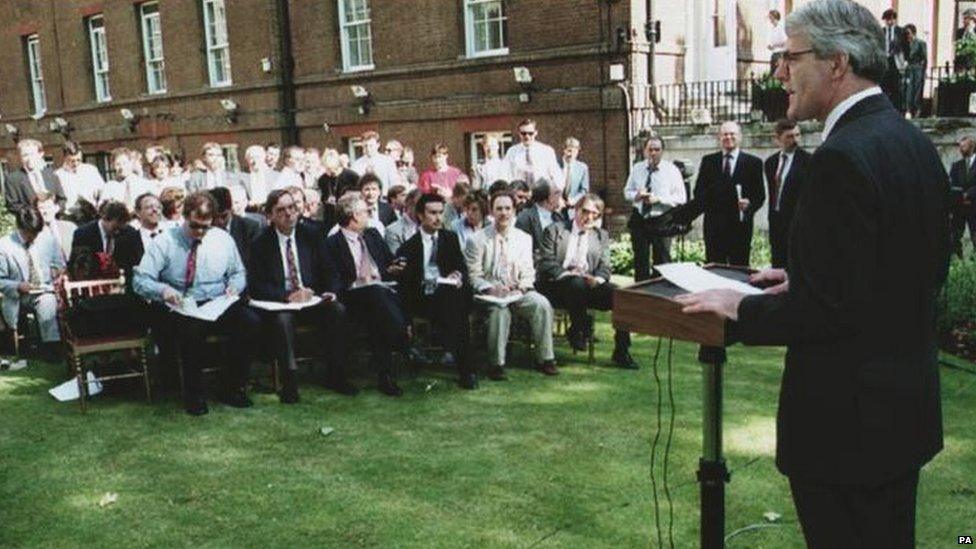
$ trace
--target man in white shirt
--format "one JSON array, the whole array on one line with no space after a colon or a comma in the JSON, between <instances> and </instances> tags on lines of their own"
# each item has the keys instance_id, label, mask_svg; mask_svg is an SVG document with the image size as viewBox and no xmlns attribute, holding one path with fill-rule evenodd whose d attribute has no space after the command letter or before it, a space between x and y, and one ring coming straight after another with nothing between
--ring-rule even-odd
<instances>
[{"instance_id":1,"label":"man in white shirt","mask_svg":"<svg viewBox=\"0 0 976 549\"><path fill-rule=\"evenodd\" d=\"M270 141L264 148L266 153L265 159L265 163L269 170L274 171L278 171L278 164L281 154L281 149L279 144Z\"/></svg>"},{"instance_id":2,"label":"man in white shirt","mask_svg":"<svg viewBox=\"0 0 976 549\"><path fill-rule=\"evenodd\" d=\"M162 207L161 203L157 197L150 193L145 193L137 198L135 204L135 217L129 224L139 231L144 250L149 248L150 243L165 229L161 226L162 214Z\"/></svg>"},{"instance_id":3,"label":"man in white shirt","mask_svg":"<svg viewBox=\"0 0 976 549\"><path fill-rule=\"evenodd\" d=\"M660 137L652 136L646 140L644 147L645 159L633 166L624 190L624 198L634 206L628 223L634 254L635 280L640 281L649 279L651 275L649 246L652 250L654 265L670 263L670 238L658 235L652 230L653 220L672 208L688 201L682 174L672 162L663 160L664 144Z\"/></svg>"},{"instance_id":4,"label":"man in white shirt","mask_svg":"<svg viewBox=\"0 0 976 549\"><path fill-rule=\"evenodd\" d=\"M249 173L242 174L242 182L248 197L248 210L258 212L262 210L268 194L273 188L276 173L269 168L266 162L267 152L261 145L251 145L246 149L244 159Z\"/></svg>"},{"instance_id":5,"label":"man in white shirt","mask_svg":"<svg viewBox=\"0 0 976 549\"><path fill-rule=\"evenodd\" d=\"M115 174L113 180L106 182L99 197L99 206L111 200L121 202L127 206L131 211L134 207L135 198L145 193L154 193L156 185L136 174L135 169L129 149L123 147L112 150L112 161Z\"/></svg>"},{"instance_id":6,"label":"man in white shirt","mask_svg":"<svg viewBox=\"0 0 976 549\"><path fill-rule=\"evenodd\" d=\"M373 173L379 178L381 185L381 193L385 196L391 186L400 182L400 175L395 161L390 157L380 153L380 138L377 132L370 130L362 133L361 137L364 149L364 154L355 160L350 168L361 176L367 173Z\"/></svg>"},{"instance_id":7,"label":"man in white shirt","mask_svg":"<svg viewBox=\"0 0 976 549\"><path fill-rule=\"evenodd\" d=\"M800 130L796 122L784 118L776 123L775 134L780 150L769 156L764 162L764 168L768 192L768 224L772 266L776 268L786 268L788 261L788 235L793 216L803 183L808 160L810 155L799 146Z\"/></svg>"},{"instance_id":8,"label":"man in white shirt","mask_svg":"<svg viewBox=\"0 0 976 549\"><path fill-rule=\"evenodd\" d=\"M54 172L59 180L65 195L64 211L68 212L75 208L79 199L83 199L93 206L97 203L97 196L105 182L98 170L95 166L83 162L83 153L78 144L72 141L66 141L62 148L62 166Z\"/></svg>"},{"instance_id":9,"label":"man in white shirt","mask_svg":"<svg viewBox=\"0 0 976 549\"><path fill-rule=\"evenodd\" d=\"M284 152L283 167L277 175L272 186L273 190L284 189L291 187L298 187L304 189L305 187L302 175L305 169L305 152L303 148L295 146L288 146Z\"/></svg>"},{"instance_id":10,"label":"man in white shirt","mask_svg":"<svg viewBox=\"0 0 976 549\"><path fill-rule=\"evenodd\" d=\"M404 200L404 207L403 214L398 220L387 227L385 227L384 238L392 253L396 254L400 247L416 233L419 227L417 216L416 207L417 202L422 194L419 188L415 188L407 193Z\"/></svg>"},{"instance_id":11,"label":"man in white shirt","mask_svg":"<svg viewBox=\"0 0 976 549\"><path fill-rule=\"evenodd\" d=\"M484 161L475 167L475 175L474 188L487 190L493 182L500 180L510 181L512 178L507 161L500 158L500 145L498 139L493 136L487 136L482 142L484 157Z\"/></svg>"},{"instance_id":12,"label":"man in white shirt","mask_svg":"<svg viewBox=\"0 0 976 549\"><path fill-rule=\"evenodd\" d=\"M203 190L209 190L219 187L231 188L242 184L240 174L226 170L226 161L220 144L215 142L209 142L202 145L201 160L206 170L192 173L187 183L187 189L190 193Z\"/></svg>"},{"instance_id":13,"label":"man in white shirt","mask_svg":"<svg viewBox=\"0 0 976 549\"><path fill-rule=\"evenodd\" d=\"M537 140L536 122L531 119L525 119L518 125L518 132L521 142L510 147L506 153L505 158L512 178L524 180L530 187L534 186L543 179L561 191L565 185L562 171L559 166L555 152L553 148Z\"/></svg>"}]
</instances>

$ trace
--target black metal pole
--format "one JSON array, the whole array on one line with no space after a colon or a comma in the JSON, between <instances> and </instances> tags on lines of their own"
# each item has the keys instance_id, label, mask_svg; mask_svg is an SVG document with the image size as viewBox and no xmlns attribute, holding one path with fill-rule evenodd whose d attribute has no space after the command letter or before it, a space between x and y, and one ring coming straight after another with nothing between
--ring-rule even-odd
<instances>
[{"instance_id":1,"label":"black metal pole","mask_svg":"<svg viewBox=\"0 0 976 549\"><path fill-rule=\"evenodd\" d=\"M275 0L275 6L277 22L278 44L280 66L278 67L279 75L279 106L282 124L282 138L284 146L298 144L298 130L296 120L296 96L294 78L294 60L293 56L289 4L288 0Z\"/></svg>"},{"instance_id":2,"label":"black metal pole","mask_svg":"<svg viewBox=\"0 0 976 549\"><path fill-rule=\"evenodd\" d=\"M724 359L703 363L703 451L699 463L698 479L700 484L700 541L702 549L724 548L724 533L725 511L724 501L725 485L729 480L729 475L722 453L722 370Z\"/></svg>"}]
</instances>

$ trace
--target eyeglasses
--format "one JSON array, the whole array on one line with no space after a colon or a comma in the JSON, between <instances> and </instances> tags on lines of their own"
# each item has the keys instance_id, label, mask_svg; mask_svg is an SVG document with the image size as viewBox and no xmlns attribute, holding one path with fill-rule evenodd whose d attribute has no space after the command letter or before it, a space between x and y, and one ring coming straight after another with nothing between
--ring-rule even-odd
<instances>
[{"instance_id":1,"label":"eyeglasses","mask_svg":"<svg viewBox=\"0 0 976 549\"><path fill-rule=\"evenodd\" d=\"M531 132L525 131L519 131L520 135L525 136L531 136L536 134L538 132L532 131Z\"/></svg>"},{"instance_id":2,"label":"eyeglasses","mask_svg":"<svg viewBox=\"0 0 976 549\"><path fill-rule=\"evenodd\" d=\"M780 59L788 65L794 62L801 56L806 54L813 53L813 48L804 50L792 52L786 50L781 53Z\"/></svg>"},{"instance_id":3,"label":"eyeglasses","mask_svg":"<svg viewBox=\"0 0 976 549\"><path fill-rule=\"evenodd\" d=\"M212 224L194 222L189 220L188 225L191 230L202 231L206 232L212 228Z\"/></svg>"}]
</instances>

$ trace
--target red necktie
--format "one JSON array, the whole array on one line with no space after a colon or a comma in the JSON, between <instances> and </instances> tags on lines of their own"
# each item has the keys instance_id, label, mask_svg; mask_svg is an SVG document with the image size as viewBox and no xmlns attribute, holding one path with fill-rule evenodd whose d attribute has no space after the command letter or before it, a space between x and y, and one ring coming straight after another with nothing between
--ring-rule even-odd
<instances>
[{"instance_id":1,"label":"red necktie","mask_svg":"<svg viewBox=\"0 0 976 549\"><path fill-rule=\"evenodd\" d=\"M196 239L192 242L190 251L187 260L185 274L185 292L191 288L195 277L196 269L197 251L200 244L201 240Z\"/></svg>"}]
</instances>

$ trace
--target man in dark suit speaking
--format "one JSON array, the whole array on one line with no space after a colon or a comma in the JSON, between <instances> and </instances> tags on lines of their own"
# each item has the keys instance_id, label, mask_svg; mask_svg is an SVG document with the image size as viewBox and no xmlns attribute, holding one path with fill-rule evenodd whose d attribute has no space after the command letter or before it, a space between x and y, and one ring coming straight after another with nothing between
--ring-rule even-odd
<instances>
[{"instance_id":1,"label":"man in dark suit speaking","mask_svg":"<svg viewBox=\"0 0 976 549\"><path fill-rule=\"evenodd\" d=\"M810 154L798 146L800 130L796 122L785 118L776 123L775 136L780 149L765 160L764 164L769 200L768 209L769 237L773 267L785 268L787 264L789 231Z\"/></svg>"},{"instance_id":2,"label":"man in dark suit speaking","mask_svg":"<svg viewBox=\"0 0 976 549\"><path fill-rule=\"evenodd\" d=\"M746 297L734 291L716 290L678 297L687 313L714 312L728 318L728 339L756 345L787 345L777 425L777 466L789 479L801 526L810 547L913 547L918 470L943 447L935 327L936 297L948 269L947 176L932 141L897 112L878 86L887 65L880 27L865 8L849 0L814 0L791 14L786 23L787 47L776 73L790 95L788 117L797 120L824 120L824 141L810 159L806 186L797 207L791 235L788 271L773 269L753 277L754 284L769 286L764 294Z\"/></svg>"},{"instance_id":3,"label":"man in dark suit speaking","mask_svg":"<svg viewBox=\"0 0 976 549\"><path fill-rule=\"evenodd\" d=\"M701 161L694 191L694 208L697 213L704 212L704 236L707 262L711 262L738 265L748 265L750 256L754 214L762 206L765 196L763 188L763 166L761 158L740 150L741 130L737 123L730 121L721 124L719 132L721 151L704 156Z\"/></svg>"}]
</instances>

